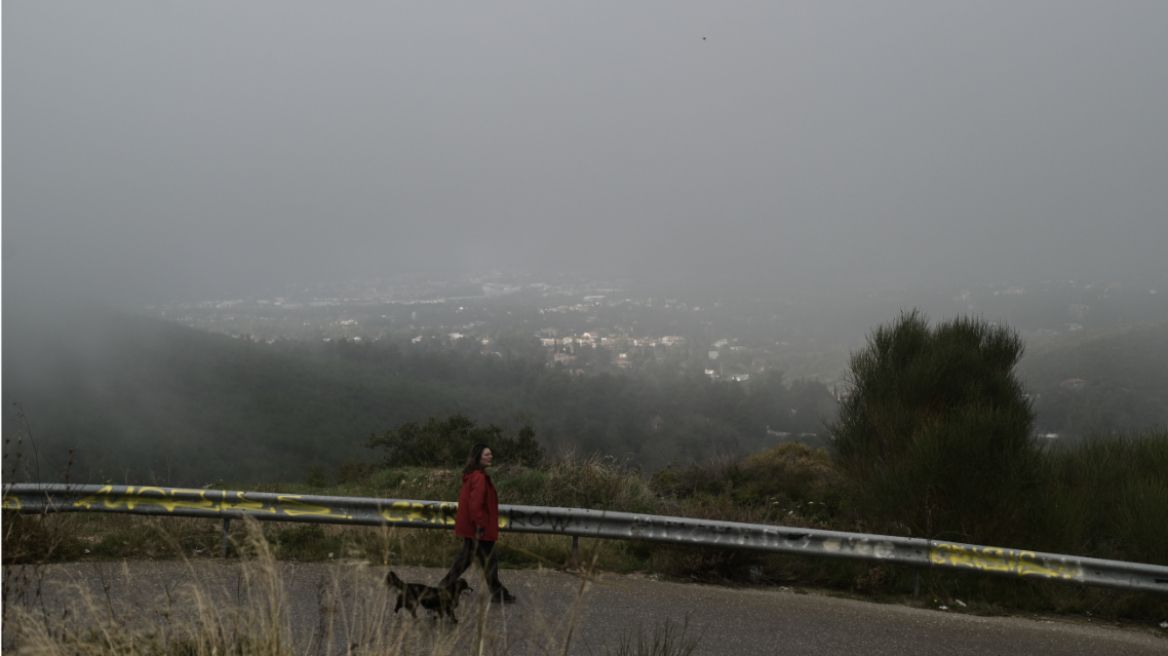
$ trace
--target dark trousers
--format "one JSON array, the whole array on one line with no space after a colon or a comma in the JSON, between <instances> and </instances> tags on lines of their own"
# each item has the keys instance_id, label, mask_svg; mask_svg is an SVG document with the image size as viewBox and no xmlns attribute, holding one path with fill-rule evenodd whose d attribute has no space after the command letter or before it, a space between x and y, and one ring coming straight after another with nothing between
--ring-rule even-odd
<instances>
[{"instance_id":1,"label":"dark trousers","mask_svg":"<svg viewBox=\"0 0 1168 656\"><path fill-rule=\"evenodd\" d=\"M450 569L441 581L440 586L449 586L459 578L471 565L473 561L477 559L483 569L488 586L492 594L505 590L498 578L498 563L494 551L495 541L476 540L465 537L463 547Z\"/></svg>"}]
</instances>

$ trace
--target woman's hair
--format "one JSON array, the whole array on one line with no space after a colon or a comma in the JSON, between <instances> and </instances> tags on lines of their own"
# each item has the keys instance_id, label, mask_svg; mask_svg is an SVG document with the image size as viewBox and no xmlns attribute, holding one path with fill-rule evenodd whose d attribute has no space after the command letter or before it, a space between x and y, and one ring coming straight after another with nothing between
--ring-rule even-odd
<instances>
[{"instance_id":1,"label":"woman's hair","mask_svg":"<svg viewBox=\"0 0 1168 656\"><path fill-rule=\"evenodd\" d=\"M479 443L475 445L472 449L463 470L463 474L469 474L476 470L480 469L479 463L484 450L490 449L489 445Z\"/></svg>"}]
</instances>

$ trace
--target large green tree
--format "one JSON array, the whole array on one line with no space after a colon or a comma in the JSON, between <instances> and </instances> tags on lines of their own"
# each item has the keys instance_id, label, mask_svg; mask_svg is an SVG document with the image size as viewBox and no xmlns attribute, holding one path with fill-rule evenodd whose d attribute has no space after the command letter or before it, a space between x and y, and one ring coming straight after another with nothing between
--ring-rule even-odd
<instances>
[{"instance_id":1,"label":"large green tree","mask_svg":"<svg viewBox=\"0 0 1168 656\"><path fill-rule=\"evenodd\" d=\"M882 529L944 539L991 542L1017 534L1017 523L1024 521L1041 468L1041 455L1033 441L1033 414L1030 402L1013 370L1023 352L1023 341L1008 327L965 316L930 326L925 316L915 311L902 314L895 323L878 327L850 361L850 393L842 400L837 420L829 426L833 455L853 485L855 508Z\"/></svg>"}]
</instances>

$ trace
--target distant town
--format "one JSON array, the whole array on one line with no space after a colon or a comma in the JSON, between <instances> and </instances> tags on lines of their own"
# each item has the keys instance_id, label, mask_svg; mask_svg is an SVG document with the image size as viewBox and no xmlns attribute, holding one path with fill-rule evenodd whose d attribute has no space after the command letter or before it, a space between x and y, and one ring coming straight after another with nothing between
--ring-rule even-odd
<instances>
[{"instance_id":1,"label":"distant town","mask_svg":"<svg viewBox=\"0 0 1168 656\"><path fill-rule=\"evenodd\" d=\"M300 286L246 298L155 305L143 309L146 314L177 323L255 341L304 340L394 341L420 348L477 349L487 354L499 351L492 345L501 338L529 338L543 350L549 366L560 366L577 375L633 370L670 363L698 367L712 379L744 382L766 369L781 370L787 378L813 378L829 385L841 384L849 353L862 345L869 329L914 306L934 317L972 314L1009 323L1030 341L1101 327L1116 321L1154 320L1168 316L1168 299L1154 282L1050 282L833 297L768 298L725 288L719 294L652 290L629 281L566 273L552 278L523 274L491 272L466 276L415 276Z\"/></svg>"}]
</instances>

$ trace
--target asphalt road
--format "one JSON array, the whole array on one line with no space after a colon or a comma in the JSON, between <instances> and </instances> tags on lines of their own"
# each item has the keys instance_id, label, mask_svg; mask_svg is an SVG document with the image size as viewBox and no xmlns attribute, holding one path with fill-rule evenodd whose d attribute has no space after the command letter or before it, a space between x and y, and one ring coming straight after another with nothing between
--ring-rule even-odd
<instances>
[{"instance_id":1,"label":"asphalt road","mask_svg":"<svg viewBox=\"0 0 1168 656\"><path fill-rule=\"evenodd\" d=\"M1168 631L1054 620L978 616L865 602L770 588L740 589L657 581L638 576L604 575L581 591L581 578L556 571L503 571L502 580L521 600L511 606L482 605L473 593L458 608L459 625L436 623L423 611L415 621L408 613L392 614L394 596L382 583L388 568L343 563L311 564L280 563L271 570L241 566L238 561L207 560L194 562L75 563L49 567L36 600L36 585L22 583L20 571L7 572L10 603L76 626L115 619L124 626L149 630L192 623L196 617L227 627L237 612L246 613L251 626L278 626L294 644L293 654L393 653L396 645L408 646L407 653L470 653L481 630L487 654L561 654L569 632L571 654L615 654L622 638L643 635L647 641L670 620L675 636L688 616L687 637L701 637L693 654L864 655L922 654L965 655L1168 655ZM394 570L409 582L436 582L442 574L440 570L400 567ZM4 648L17 646L15 632L5 625ZM467 575L478 592L481 588L474 568ZM280 599L274 610L262 600Z\"/></svg>"}]
</instances>

